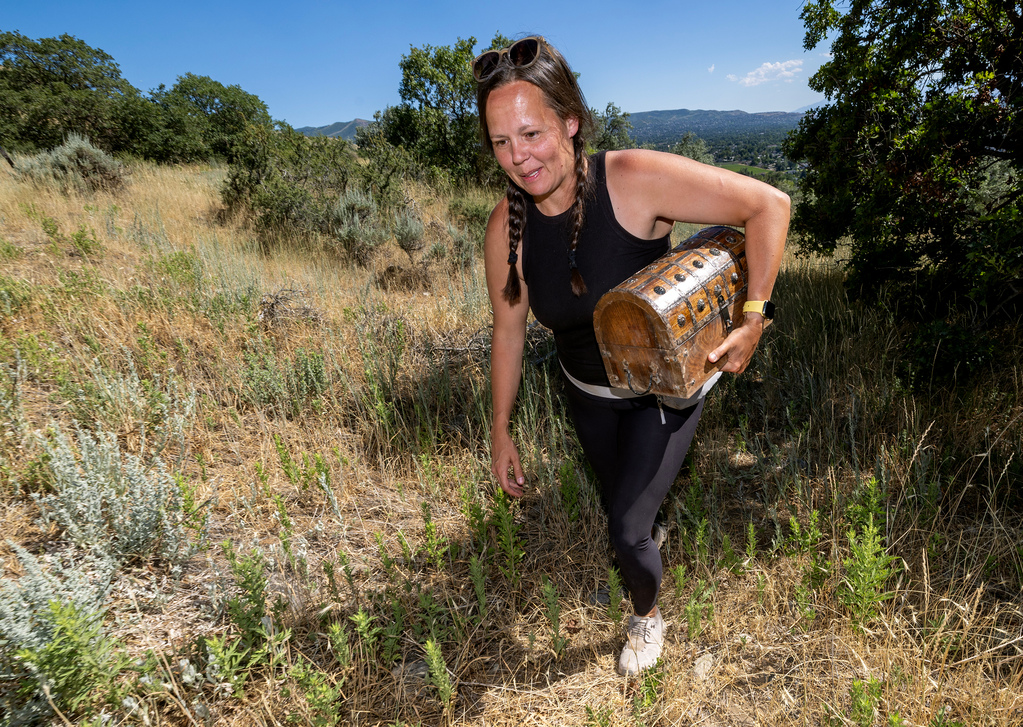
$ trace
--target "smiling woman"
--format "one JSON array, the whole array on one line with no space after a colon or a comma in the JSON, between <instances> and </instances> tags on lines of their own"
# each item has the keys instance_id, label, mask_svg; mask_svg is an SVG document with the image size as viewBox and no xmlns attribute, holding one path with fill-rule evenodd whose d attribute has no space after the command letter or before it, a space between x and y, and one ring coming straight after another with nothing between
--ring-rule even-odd
<instances>
[{"instance_id":1,"label":"smiling woman","mask_svg":"<svg viewBox=\"0 0 1023 727\"><path fill-rule=\"evenodd\" d=\"M524 81L515 81L495 90L492 95L492 106L488 118L491 144L498 162L508 174L510 179L532 197L540 211L549 216L560 214L571 207L575 199L575 176L572 138L578 133L579 119L572 117L562 120L544 103L541 92L536 86Z\"/></svg>"},{"instance_id":2,"label":"smiling woman","mask_svg":"<svg viewBox=\"0 0 1023 727\"><path fill-rule=\"evenodd\" d=\"M572 417L584 450L600 481L610 538L636 613L629 618L627 641L619 659L619 671L630 676L657 663L664 639L664 622L657 605L662 569L659 548L663 532L653 519L681 467L701 414L706 390L672 407L658 397L610 387L595 335L592 316L599 297L667 251L674 221L708 222L745 227L751 302L767 303L780 265L790 211L787 196L764 183L671 154L633 150L585 154L592 118L575 76L562 56L540 36L519 40L503 51L487 51L474 62L482 140L510 179L507 194L490 215L485 242L486 275L494 316L491 371L493 401L492 472L508 496L523 496L526 478L508 426L519 385L528 311L553 331ZM739 374L747 367L762 333L764 313L750 311L707 359L725 371Z\"/></svg>"}]
</instances>

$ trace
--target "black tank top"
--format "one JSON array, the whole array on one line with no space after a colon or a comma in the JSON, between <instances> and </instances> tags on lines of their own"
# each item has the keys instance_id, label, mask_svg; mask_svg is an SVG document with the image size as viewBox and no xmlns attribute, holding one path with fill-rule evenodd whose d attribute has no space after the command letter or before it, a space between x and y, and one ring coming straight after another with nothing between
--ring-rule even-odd
<instances>
[{"instance_id":1,"label":"black tank top","mask_svg":"<svg viewBox=\"0 0 1023 727\"><path fill-rule=\"evenodd\" d=\"M527 285L530 308L539 322L553 331L559 358L570 375L585 383L605 386L609 383L596 341L593 325L593 312L597 302L603 294L668 251L670 244L670 234L654 240L644 240L629 233L616 221L607 188L604 151L589 158L589 173L595 176L592 197L586 203L584 225L577 248L577 263L588 289L588 293L577 298L571 291L571 274L567 257L570 226L570 211L551 217L542 215L530 196L526 195L527 216L522 238L523 276Z\"/></svg>"}]
</instances>

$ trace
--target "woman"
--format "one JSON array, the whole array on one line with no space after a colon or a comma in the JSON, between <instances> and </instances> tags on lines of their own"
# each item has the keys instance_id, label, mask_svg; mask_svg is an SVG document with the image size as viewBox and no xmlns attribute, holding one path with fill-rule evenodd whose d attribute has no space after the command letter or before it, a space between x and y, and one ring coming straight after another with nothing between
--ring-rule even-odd
<instances>
[{"instance_id":1,"label":"woman","mask_svg":"<svg viewBox=\"0 0 1023 727\"><path fill-rule=\"evenodd\" d=\"M675 220L744 226L749 274L748 299L770 316L770 295L781 260L789 216L789 197L764 183L675 155L644 150L625 150L587 156L584 136L592 125L591 115L572 71L560 54L540 37L525 38L500 51L487 51L473 62L482 139L509 178L508 194L491 213L485 239L486 278L494 316L492 351L492 471L508 496L521 497L525 481L518 452L508 428L519 384L528 310L554 333L558 355L566 380L569 408L582 446L600 481L611 541L634 607L618 671L632 675L655 664L662 650L664 623L656 602L662 573L659 550L650 535L657 512L683 462L704 404L699 395L678 409L659 406L656 398L610 388L593 332L592 315L599 296L668 251L671 230ZM746 368L763 332L764 315L750 312L708 359L723 362L722 371L740 373Z\"/></svg>"}]
</instances>

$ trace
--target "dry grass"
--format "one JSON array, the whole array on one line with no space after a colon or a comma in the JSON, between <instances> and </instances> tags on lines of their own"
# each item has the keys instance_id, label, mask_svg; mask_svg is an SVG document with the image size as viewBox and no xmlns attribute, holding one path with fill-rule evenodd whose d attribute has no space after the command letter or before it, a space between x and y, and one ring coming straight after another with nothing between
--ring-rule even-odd
<instances>
[{"instance_id":1,"label":"dry grass","mask_svg":"<svg viewBox=\"0 0 1023 727\"><path fill-rule=\"evenodd\" d=\"M133 658L151 654L160 687L146 691L125 675L154 724L259 724L714 725L887 724L896 713L906 725L1023 724L1023 618L1019 474L1021 369L1004 368L984 386L921 397L899 381L899 335L881 313L847 305L837 273L825 263L789 259L778 287L781 317L750 374L721 386L707 407L692 462L661 511L669 527L661 605L671 625L662 668L641 680L622 679L613 670L623 627L589 597L606 580L610 561L601 517L564 410L545 335L532 343L517 426L531 487L512 510L522 555L515 584L494 522L475 529L473 513L493 513L498 504L488 472L487 306L480 264L460 270L449 255L431 260L414 286L380 285L388 267L411 263L392 243L365 269L286 243L268 249L238 220L221 220L217 201L222 169L135 167L124 193L81 199L27 186L0 171L0 237L13 252L0 258L0 352L9 366L18 354L28 366L18 403L26 428L0 447L0 516L6 538L38 553L72 552L59 531L41 527L31 492L46 486L38 439L48 427L88 416L116 432L127 452L139 447L146 433L136 414L110 414L90 385L95 367L125 376L133 364L142 380L175 381L197 401L184 443L164 451L206 517L200 548L175 574L159 561L122 567L109 599L106 630ZM239 635L225 604L240 592L220 545L228 540L238 553L261 552L267 563L267 603L277 603L278 652L253 665L242 693L231 695L215 682L189 683L182 660L204 669L204 638ZM900 566L876 617L858 626L838 596L847 574L849 514L872 475L882 488L882 536ZM452 244L447 228L452 193L411 189L431 236L426 247ZM398 609L405 621L390 659L356 637L352 617L361 609L386 627ZM426 674L424 648L431 635L440 643L455 696L446 709ZM556 654L543 595L543 576L557 586L565 650ZM854 711L855 681L878 684L873 718ZM337 623L348 628L354 659L341 664L328 632ZM479 615L469 564L473 555L483 562L487 611ZM818 541L800 546L791 522L806 530L816 516L822 530ZM81 226L100 247L86 253L67 240ZM333 699L316 706L315 684L337 688ZM806 586L813 562L828 564L820 581ZM18 576L18 563L3 545L9 582ZM56 222L58 235L44 233L43 218ZM313 663L316 678L302 678L304 663ZM315 474L324 472L333 503ZM447 550L431 558L430 543Z\"/></svg>"}]
</instances>

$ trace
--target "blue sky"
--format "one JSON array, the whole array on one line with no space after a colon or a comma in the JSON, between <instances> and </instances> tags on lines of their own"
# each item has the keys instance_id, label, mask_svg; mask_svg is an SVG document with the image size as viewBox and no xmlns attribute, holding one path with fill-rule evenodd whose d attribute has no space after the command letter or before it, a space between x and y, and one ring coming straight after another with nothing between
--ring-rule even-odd
<instances>
[{"instance_id":1,"label":"blue sky","mask_svg":"<svg viewBox=\"0 0 1023 727\"><path fill-rule=\"evenodd\" d=\"M563 53L578 74L589 104L601 110L609 100L628 112L678 108L759 111L790 111L821 100L806 82L825 59L828 43L804 53L800 0L741 0L625 2L543 0L534 3L389 0L364 0L360 2L300 2L288 10L282 1L177 2L9 0L0 16L0 31L17 31L34 39L69 33L112 55L128 82L145 91L190 72L211 77L227 85L236 84L267 102L272 116L299 127L372 117L373 112L398 103L399 61L414 46L453 44L457 38L475 37L482 49L498 31L511 38L541 33Z\"/></svg>"}]
</instances>

